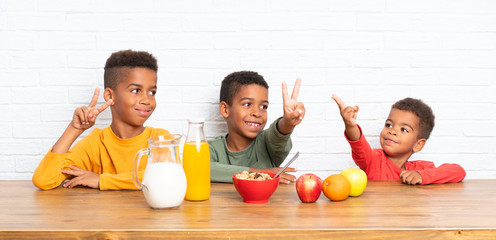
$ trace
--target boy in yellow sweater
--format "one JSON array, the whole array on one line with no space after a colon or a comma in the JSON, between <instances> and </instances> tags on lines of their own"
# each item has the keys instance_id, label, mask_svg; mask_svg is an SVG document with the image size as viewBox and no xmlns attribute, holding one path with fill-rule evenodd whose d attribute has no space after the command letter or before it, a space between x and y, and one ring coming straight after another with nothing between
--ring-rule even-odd
<instances>
[{"instance_id":1,"label":"boy in yellow sweater","mask_svg":"<svg viewBox=\"0 0 496 240\"><path fill-rule=\"evenodd\" d=\"M147 141L150 137L169 134L167 130L142 126L150 116L156 107L155 95L157 90L157 72L158 68L156 59L150 53L127 50L113 53L106 61L104 76L104 91L103 96L106 102L102 105L96 106L100 91L97 87L89 105L77 108L74 113L72 120L62 135L44 157L35 171L32 180L35 186L44 190L56 188L67 179L63 186L67 188L72 188L80 185L101 190L118 189L137 189L132 182L132 167L135 155L139 149L148 147ZM111 125L103 129L96 128L89 134L71 147L75 140L86 130L93 126L98 115L110 106L112 118ZM147 161L140 161L139 175L141 179Z\"/></svg>"}]
</instances>

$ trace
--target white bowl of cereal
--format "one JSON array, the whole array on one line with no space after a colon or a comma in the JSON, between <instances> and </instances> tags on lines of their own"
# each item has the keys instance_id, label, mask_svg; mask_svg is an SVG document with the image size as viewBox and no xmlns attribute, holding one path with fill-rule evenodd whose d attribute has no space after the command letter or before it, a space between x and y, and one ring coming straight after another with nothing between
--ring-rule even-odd
<instances>
[{"instance_id":1,"label":"white bowl of cereal","mask_svg":"<svg viewBox=\"0 0 496 240\"><path fill-rule=\"evenodd\" d=\"M258 204L263 203L267 203L279 184L280 176L274 179L275 173L261 172L249 172L245 171L243 172L234 174L232 177L234 186L243 199L244 202L249 203L254 203Z\"/></svg>"}]
</instances>

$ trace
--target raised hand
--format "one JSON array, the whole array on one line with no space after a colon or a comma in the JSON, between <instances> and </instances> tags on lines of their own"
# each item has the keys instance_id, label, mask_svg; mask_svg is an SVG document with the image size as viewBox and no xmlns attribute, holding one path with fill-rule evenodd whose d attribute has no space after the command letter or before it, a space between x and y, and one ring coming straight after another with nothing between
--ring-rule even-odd
<instances>
[{"instance_id":1,"label":"raised hand","mask_svg":"<svg viewBox=\"0 0 496 240\"><path fill-rule=\"evenodd\" d=\"M302 122L305 114L305 108L303 103L297 101L300 86L301 82L301 79L297 79L294 86L291 98L289 98L287 87L286 83L284 81L282 84L283 107L284 113L283 118L284 122L287 126L289 131L285 131L285 133L291 132L293 128L297 125ZM282 130L284 129L279 129Z\"/></svg>"},{"instance_id":2,"label":"raised hand","mask_svg":"<svg viewBox=\"0 0 496 240\"><path fill-rule=\"evenodd\" d=\"M95 123L96 117L108 107L112 104L112 98L100 106L96 108L96 104L99 96L100 90L99 88L96 88L90 104L87 106L80 107L75 110L71 124L72 127L79 130L85 130L92 127Z\"/></svg>"},{"instance_id":3,"label":"raised hand","mask_svg":"<svg viewBox=\"0 0 496 240\"><path fill-rule=\"evenodd\" d=\"M71 188L75 187L79 185L88 187L93 188L99 188L99 179L100 175L96 173L78 168L79 167L73 166L71 165L69 169L64 169L61 171L62 173L74 176L72 179L62 185L64 186L62 187Z\"/></svg>"},{"instance_id":4,"label":"raised hand","mask_svg":"<svg viewBox=\"0 0 496 240\"><path fill-rule=\"evenodd\" d=\"M346 106L344 103L337 95L333 94L332 98L337 104L340 110L340 113L345 124L345 132L348 139L352 141L356 141L360 139L361 135L361 132L358 126L356 121L357 119L357 113L359 109L358 105L353 107L349 106Z\"/></svg>"},{"instance_id":5,"label":"raised hand","mask_svg":"<svg viewBox=\"0 0 496 240\"><path fill-rule=\"evenodd\" d=\"M353 107L345 105L345 104L337 95L333 94L332 98L337 104L340 110L340 113L344 122L347 128L348 127L352 127L356 126L357 113L359 109L359 107L357 106L353 106Z\"/></svg>"}]
</instances>

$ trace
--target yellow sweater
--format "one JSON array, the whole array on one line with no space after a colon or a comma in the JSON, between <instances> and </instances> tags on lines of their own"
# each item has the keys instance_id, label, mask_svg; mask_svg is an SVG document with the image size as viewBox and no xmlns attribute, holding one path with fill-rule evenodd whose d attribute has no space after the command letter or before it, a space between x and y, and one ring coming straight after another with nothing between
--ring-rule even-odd
<instances>
[{"instance_id":1,"label":"yellow sweater","mask_svg":"<svg viewBox=\"0 0 496 240\"><path fill-rule=\"evenodd\" d=\"M103 129L96 128L87 136L82 139L73 146L68 153L52 153L51 148L45 156L35 171L32 180L34 185L39 188L45 190L56 188L70 176L61 173L62 169L67 168L71 165L100 174L99 186L100 190L121 189L137 189L132 180L132 169L136 153L141 149L149 147L148 140L150 137L169 134L169 132L163 129L146 127L142 134L135 137L127 139L121 139L114 134L109 126ZM147 161L146 155L140 160L139 173L139 179L142 179L143 174Z\"/></svg>"}]
</instances>

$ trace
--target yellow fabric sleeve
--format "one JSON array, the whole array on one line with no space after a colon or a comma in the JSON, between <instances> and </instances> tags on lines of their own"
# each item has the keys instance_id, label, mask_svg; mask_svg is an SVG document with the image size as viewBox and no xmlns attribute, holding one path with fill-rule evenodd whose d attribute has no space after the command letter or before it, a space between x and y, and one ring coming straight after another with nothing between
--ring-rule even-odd
<instances>
[{"instance_id":1,"label":"yellow fabric sleeve","mask_svg":"<svg viewBox=\"0 0 496 240\"><path fill-rule=\"evenodd\" d=\"M103 129L95 129L87 136L82 139L72 147L68 153L58 154L49 151L45 156L35 171L32 180L34 185L39 188L45 190L56 188L66 179L70 176L61 173L62 169L67 168L71 165L100 174L100 190L119 189L137 189L132 180L132 169L136 153L141 149L148 147L148 139L153 136L166 135L170 133L163 129L146 127L142 134L135 137L127 139L122 139L116 136L112 131L110 127ZM138 176L141 180L146 166L147 158L143 157L140 162Z\"/></svg>"}]
</instances>

